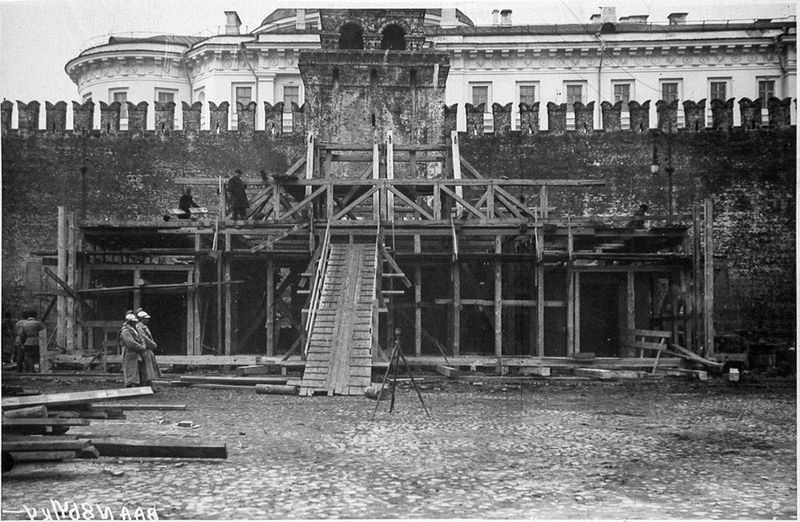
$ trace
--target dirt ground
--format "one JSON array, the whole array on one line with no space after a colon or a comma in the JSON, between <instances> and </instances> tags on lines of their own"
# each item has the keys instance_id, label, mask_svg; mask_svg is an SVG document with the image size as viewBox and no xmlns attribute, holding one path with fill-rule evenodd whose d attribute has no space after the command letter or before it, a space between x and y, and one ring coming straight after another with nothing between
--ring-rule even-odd
<instances>
[{"instance_id":1,"label":"dirt ground","mask_svg":"<svg viewBox=\"0 0 800 522\"><path fill-rule=\"evenodd\" d=\"M160 519L455 518L797 519L796 387L793 380L771 380L753 384L722 381L688 382L678 378L613 382L543 379L507 383L490 377L475 376L459 382L430 377L424 381L423 397L432 417L427 419L414 390L404 386L397 391L395 414L388 415L388 401L380 403L375 421L370 420L376 402L362 397L310 397L256 395L252 389L240 391L169 387L136 403L187 404L187 411L129 411L126 420L97 420L87 427L73 428L69 434L110 435L144 439L226 443L230 454L227 460L105 458L57 463L20 464L2 478L3 519L25 519L34 507L40 519L54 501L105 506L119 519L125 510L153 508ZM118 382L63 380L26 381L21 384L47 392L118 387ZM181 429L176 423L190 419L198 427Z\"/></svg>"}]
</instances>

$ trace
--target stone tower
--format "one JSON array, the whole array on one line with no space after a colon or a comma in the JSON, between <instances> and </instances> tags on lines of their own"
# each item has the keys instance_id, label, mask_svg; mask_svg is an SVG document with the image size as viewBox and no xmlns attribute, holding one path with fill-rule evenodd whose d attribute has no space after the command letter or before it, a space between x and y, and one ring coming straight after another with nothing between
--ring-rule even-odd
<instances>
[{"instance_id":1,"label":"stone tower","mask_svg":"<svg viewBox=\"0 0 800 522\"><path fill-rule=\"evenodd\" d=\"M322 9L321 13L321 51L301 51L298 62L306 93L306 123L308 129L314 131L321 142L367 144L384 139L388 131L392 131L396 144L436 144L444 141L444 91L449 68L448 53L424 49L423 21L425 9Z\"/></svg>"}]
</instances>

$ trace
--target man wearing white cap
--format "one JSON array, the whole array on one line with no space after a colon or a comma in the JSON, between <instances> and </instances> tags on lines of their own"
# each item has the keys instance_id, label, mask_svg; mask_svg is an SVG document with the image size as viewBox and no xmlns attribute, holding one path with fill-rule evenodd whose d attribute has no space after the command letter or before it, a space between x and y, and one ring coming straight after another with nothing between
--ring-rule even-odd
<instances>
[{"instance_id":1,"label":"man wearing white cap","mask_svg":"<svg viewBox=\"0 0 800 522\"><path fill-rule=\"evenodd\" d=\"M143 362L143 371L141 376L141 380L144 385L152 386L152 380L161 377L159 368L154 353L158 346L153 337L148 325L151 316L140 307L136 313L138 321L136 328L142 339L147 350L142 354Z\"/></svg>"},{"instance_id":2,"label":"man wearing white cap","mask_svg":"<svg viewBox=\"0 0 800 522\"><path fill-rule=\"evenodd\" d=\"M126 312L125 321L121 328L118 336L119 344L122 348L122 364L124 383L126 387L131 387L140 386L140 366L143 366L143 355L146 351L146 347L139 333L136 328L137 316L130 310Z\"/></svg>"}]
</instances>

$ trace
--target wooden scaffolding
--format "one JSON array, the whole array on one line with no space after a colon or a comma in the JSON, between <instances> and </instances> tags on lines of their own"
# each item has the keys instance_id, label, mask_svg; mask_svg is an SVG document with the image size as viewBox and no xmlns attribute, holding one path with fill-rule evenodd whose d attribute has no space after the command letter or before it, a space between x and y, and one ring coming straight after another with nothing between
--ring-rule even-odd
<instances>
[{"instance_id":1,"label":"wooden scaffolding","mask_svg":"<svg viewBox=\"0 0 800 522\"><path fill-rule=\"evenodd\" d=\"M371 342L330 341L357 346L362 360L368 355L374 366L386 365L382 347L390 347L395 326L403 327L406 350L418 364L479 364L568 366L580 361L579 354L594 353L606 366L651 366L656 352L623 353L623 331L656 327L671 332L671 343L711 356L713 348L713 262L710 204L705 204L705 228L697 211L693 217L694 241L687 241L689 226L664 223L664 217L649 216L647 229L631 225L631 216L601 218L567 214L558 207L574 193L604 185L603 181L575 179L505 179L498 173L483 175L461 156L457 132L445 145L395 145L390 132L382 144L321 144L309 133L305 156L251 193L246 220L229 220L222 189L216 216L195 220L76 224L68 212L60 211L56 305L58 362L85 362L114 346L108 333L116 331L123 309L150 306L164 296L176 335L163 362L232 365L267 361L301 367L323 356L310 349L323 342L313 326L335 317L323 305L338 302L355 282L363 292L352 309L368 332ZM592 331L590 303L602 310L596 294L613 302L617 348L601 345L602 327ZM365 264L364 274L337 274L345 281L335 293L332 255L349 255L346 246ZM179 178L177 183L222 186L219 178ZM474 324L491 325L476 353ZM677 364L677 358L661 357L661 365ZM371 292L376 298L367 312L366 297ZM106 354L102 363L115 362L115 355ZM471 344L465 347L465 327Z\"/></svg>"}]
</instances>

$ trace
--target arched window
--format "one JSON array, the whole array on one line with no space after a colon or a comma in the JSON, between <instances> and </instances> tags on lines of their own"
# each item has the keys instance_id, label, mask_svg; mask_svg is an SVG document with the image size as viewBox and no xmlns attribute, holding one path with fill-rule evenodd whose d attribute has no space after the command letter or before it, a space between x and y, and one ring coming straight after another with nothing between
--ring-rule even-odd
<instances>
[{"instance_id":1,"label":"arched window","mask_svg":"<svg viewBox=\"0 0 800 522\"><path fill-rule=\"evenodd\" d=\"M363 36L363 31L361 27L353 23L343 25L340 31L339 44L339 49L364 49Z\"/></svg>"},{"instance_id":2,"label":"arched window","mask_svg":"<svg viewBox=\"0 0 800 522\"><path fill-rule=\"evenodd\" d=\"M405 50L406 48L405 32L401 27L395 24L391 24L384 28L382 36L381 48L385 50Z\"/></svg>"}]
</instances>

